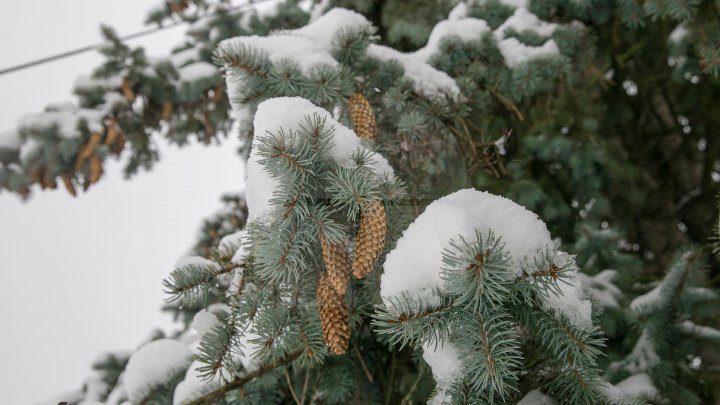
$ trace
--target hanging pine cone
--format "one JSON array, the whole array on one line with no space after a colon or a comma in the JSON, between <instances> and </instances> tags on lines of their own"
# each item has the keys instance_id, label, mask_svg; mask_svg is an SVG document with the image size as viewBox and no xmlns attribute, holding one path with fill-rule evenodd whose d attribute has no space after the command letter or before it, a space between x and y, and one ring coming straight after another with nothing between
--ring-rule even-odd
<instances>
[{"instance_id":1,"label":"hanging pine cone","mask_svg":"<svg viewBox=\"0 0 720 405\"><path fill-rule=\"evenodd\" d=\"M328 282L340 296L344 296L347 290L349 271L349 264L347 248L343 243L329 243L325 238L321 230L320 237L323 259L325 265Z\"/></svg>"},{"instance_id":2,"label":"hanging pine cone","mask_svg":"<svg viewBox=\"0 0 720 405\"><path fill-rule=\"evenodd\" d=\"M164 121L169 121L172 116L173 109L174 107L172 101L166 100L165 102L164 100L161 116Z\"/></svg>"},{"instance_id":3,"label":"hanging pine cone","mask_svg":"<svg viewBox=\"0 0 720 405\"><path fill-rule=\"evenodd\" d=\"M348 99L348 107L353 127L358 136L364 139L370 140L374 140L377 134L377 129L375 115L371 106L367 99L360 93L355 93Z\"/></svg>"},{"instance_id":4,"label":"hanging pine cone","mask_svg":"<svg viewBox=\"0 0 720 405\"><path fill-rule=\"evenodd\" d=\"M103 171L102 167L102 163L100 161L96 156L92 156L89 161L90 163L90 171L89 180L90 184L96 183L99 179Z\"/></svg>"},{"instance_id":5,"label":"hanging pine cone","mask_svg":"<svg viewBox=\"0 0 720 405\"><path fill-rule=\"evenodd\" d=\"M352 272L357 279L362 279L373 270L374 265L382 250L384 245L387 230L386 225L386 213L382 200L373 200L362 209L359 228L357 233L356 240L355 253L352 264Z\"/></svg>"},{"instance_id":6,"label":"hanging pine cone","mask_svg":"<svg viewBox=\"0 0 720 405\"><path fill-rule=\"evenodd\" d=\"M69 173L63 173L61 176L63 182L65 187L70 194L75 197L77 195L76 190L72 181L71 177Z\"/></svg>"},{"instance_id":7,"label":"hanging pine cone","mask_svg":"<svg viewBox=\"0 0 720 405\"><path fill-rule=\"evenodd\" d=\"M224 95L224 89L222 85L223 84L218 84L215 88L213 92L213 96L212 96L211 100L213 103L217 103L221 100Z\"/></svg>"},{"instance_id":8,"label":"hanging pine cone","mask_svg":"<svg viewBox=\"0 0 720 405\"><path fill-rule=\"evenodd\" d=\"M132 88L128 79L124 77L121 87L121 91L126 98L130 103L134 102L135 98L135 93Z\"/></svg>"},{"instance_id":9,"label":"hanging pine cone","mask_svg":"<svg viewBox=\"0 0 720 405\"><path fill-rule=\"evenodd\" d=\"M117 139L119 134L117 125L117 121L113 118L110 123L107 129L104 144L107 145L112 145Z\"/></svg>"},{"instance_id":10,"label":"hanging pine cone","mask_svg":"<svg viewBox=\"0 0 720 405\"><path fill-rule=\"evenodd\" d=\"M323 332L324 341L333 353L340 355L344 353L348 346L349 338L349 326L348 309L346 304L344 295L339 295L330 284L325 274L318 280L317 293L317 301L319 306L321 323Z\"/></svg>"},{"instance_id":11,"label":"hanging pine cone","mask_svg":"<svg viewBox=\"0 0 720 405\"><path fill-rule=\"evenodd\" d=\"M87 144L82 148L80 152L82 159L88 159L94 152L97 147L100 143L102 138L102 135L98 133L92 133L89 139Z\"/></svg>"}]
</instances>

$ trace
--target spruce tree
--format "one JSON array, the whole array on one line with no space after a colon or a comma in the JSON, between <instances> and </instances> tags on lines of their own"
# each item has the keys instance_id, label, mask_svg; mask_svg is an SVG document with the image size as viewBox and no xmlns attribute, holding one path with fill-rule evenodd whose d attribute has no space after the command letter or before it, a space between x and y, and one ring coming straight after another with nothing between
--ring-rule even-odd
<instances>
[{"instance_id":1,"label":"spruce tree","mask_svg":"<svg viewBox=\"0 0 720 405\"><path fill-rule=\"evenodd\" d=\"M720 399L720 322L717 291L720 236L716 195L720 187L720 143L714 133L720 126L720 5L712 0L595 1L581 0L353 1L275 1L239 6L224 0L166 0L147 17L150 25L181 18L189 23L185 41L163 58L153 58L126 44L108 27L103 27L105 63L76 82L77 103L53 105L22 120L18 128L0 138L0 188L29 197L31 189L64 186L73 197L102 179L103 162L112 155L128 154L127 176L154 165L158 158L151 139L162 136L181 145L193 137L208 143L240 135L247 176L242 194L222 197L228 207L204 222L193 256L181 259L163 283L169 299L164 307L182 326L174 333L158 332L132 353L107 353L96 360L92 374L70 403L145 404L343 403L526 404L714 403Z\"/></svg>"}]
</instances>

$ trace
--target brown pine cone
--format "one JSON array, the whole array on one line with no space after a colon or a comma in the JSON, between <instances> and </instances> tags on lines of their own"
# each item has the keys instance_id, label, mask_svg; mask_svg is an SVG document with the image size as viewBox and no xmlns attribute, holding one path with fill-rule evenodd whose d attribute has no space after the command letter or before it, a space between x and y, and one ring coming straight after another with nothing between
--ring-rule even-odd
<instances>
[{"instance_id":1,"label":"brown pine cone","mask_svg":"<svg viewBox=\"0 0 720 405\"><path fill-rule=\"evenodd\" d=\"M107 145L112 145L117 139L119 135L117 120L113 119L107 129L104 144Z\"/></svg>"},{"instance_id":2,"label":"brown pine cone","mask_svg":"<svg viewBox=\"0 0 720 405\"><path fill-rule=\"evenodd\" d=\"M377 134L377 129L375 115L371 106L367 99L360 93L354 93L348 100L348 107L353 127L358 136L364 139L370 140L374 140Z\"/></svg>"},{"instance_id":3,"label":"brown pine cone","mask_svg":"<svg viewBox=\"0 0 720 405\"><path fill-rule=\"evenodd\" d=\"M98 133L92 133L89 139L87 144L81 150L80 154L83 160L87 159L93 154L97 147L101 143L102 135Z\"/></svg>"},{"instance_id":4,"label":"brown pine cone","mask_svg":"<svg viewBox=\"0 0 720 405\"><path fill-rule=\"evenodd\" d=\"M100 161L96 156L92 156L89 161L90 163L90 171L89 180L90 184L96 183L99 179L103 171L102 167L102 163Z\"/></svg>"},{"instance_id":5,"label":"brown pine cone","mask_svg":"<svg viewBox=\"0 0 720 405\"><path fill-rule=\"evenodd\" d=\"M71 177L69 173L63 173L61 176L63 182L65 187L69 193L73 196L77 196L76 190L72 181Z\"/></svg>"},{"instance_id":6,"label":"brown pine cone","mask_svg":"<svg viewBox=\"0 0 720 405\"><path fill-rule=\"evenodd\" d=\"M126 98L130 103L134 102L136 96L134 91L133 90L128 79L124 77L121 87L121 91Z\"/></svg>"},{"instance_id":7,"label":"brown pine cone","mask_svg":"<svg viewBox=\"0 0 720 405\"><path fill-rule=\"evenodd\" d=\"M347 290L349 271L349 265L348 252L346 246L341 243L337 243L333 244L328 242L325 238L322 231L320 231L320 237L323 259L325 265L328 282L340 296L344 296Z\"/></svg>"},{"instance_id":8,"label":"brown pine cone","mask_svg":"<svg viewBox=\"0 0 720 405\"><path fill-rule=\"evenodd\" d=\"M386 224L386 214L383 202L380 200L374 200L363 207L361 214L359 227L356 238L355 253L352 264L352 272L357 279L362 279L373 270L374 265L380 254L384 246L387 231Z\"/></svg>"},{"instance_id":9,"label":"brown pine cone","mask_svg":"<svg viewBox=\"0 0 720 405\"><path fill-rule=\"evenodd\" d=\"M172 101L166 100L163 104L162 110L161 117L164 121L169 121L172 116L173 109L174 107Z\"/></svg>"},{"instance_id":10,"label":"brown pine cone","mask_svg":"<svg viewBox=\"0 0 720 405\"><path fill-rule=\"evenodd\" d=\"M348 346L350 333L348 311L344 295L339 295L330 284L324 273L319 280L316 293L317 297L324 340L326 344L333 353L340 355L344 353Z\"/></svg>"}]
</instances>

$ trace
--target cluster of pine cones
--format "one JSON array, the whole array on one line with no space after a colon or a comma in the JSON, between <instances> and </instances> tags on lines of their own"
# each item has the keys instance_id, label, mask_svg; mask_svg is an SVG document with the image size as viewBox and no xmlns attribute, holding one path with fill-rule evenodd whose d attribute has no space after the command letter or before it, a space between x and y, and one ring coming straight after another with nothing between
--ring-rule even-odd
<instances>
[{"instance_id":1,"label":"cluster of pine cones","mask_svg":"<svg viewBox=\"0 0 720 405\"><path fill-rule=\"evenodd\" d=\"M351 265L346 243L332 243L326 240L321 229L320 238L323 260L326 271L319 279L317 289L317 296L323 333L325 342L332 352L339 355L344 353L348 347L350 332L347 303L345 299L350 270L356 279L362 279L371 272L384 246L387 229L385 208L382 200L372 200L362 207L359 227L356 237L354 257ZM354 129L361 138L372 140L376 137L376 125L374 113L368 101L363 95L356 93L349 100L349 110Z\"/></svg>"}]
</instances>

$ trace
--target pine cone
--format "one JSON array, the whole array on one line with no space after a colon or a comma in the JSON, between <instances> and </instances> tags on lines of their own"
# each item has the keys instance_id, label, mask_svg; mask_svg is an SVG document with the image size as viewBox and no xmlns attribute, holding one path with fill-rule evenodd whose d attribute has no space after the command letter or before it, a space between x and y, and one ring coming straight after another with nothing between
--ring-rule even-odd
<instances>
[{"instance_id":1,"label":"pine cone","mask_svg":"<svg viewBox=\"0 0 720 405\"><path fill-rule=\"evenodd\" d=\"M352 264L352 272L357 279L362 279L373 270L374 265L383 248L387 231L386 226L386 213L382 200L373 200L365 206L361 212L360 223L356 238L355 253Z\"/></svg>"},{"instance_id":2,"label":"pine cone","mask_svg":"<svg viewBox=\"0 0 720 405\"><path fill-rule=\"evenodd\" d=\"M370 140L374 140L377 134L377 129L375 115L371 106L367 99L360 93L355 93L348 99L348 107L353 127L358 136L364 139Z\"/></svg>"},{"instance_id":3,"label":"pine cone","mask_svg":"<svg viewBox=\"0 0 720 405\"><path fill-rule=\"evenodd\" d=\"M171 101L167 100L163 103L163 106L161 116L164 121L169 121L172 115L173 109L173 104Z\"/></svg>"},{"instance_id":4,"label":"pine cone","mask_svg":"<svg viewBox=\"0 0 720 405\"><path fill-rule=\"evenodd\" d=\"M51 176L49 171L45 170L42 180L41 185L42 183L42 188L46 188L53 189L57 188L57 184L54 176Z\"/></svg>"},{"instance_id":5,"label":"pine cone","mask_svg":"<svg viewBox=\"0 0 720 405\"><path fill-rule=\"evenodd\" d=\"M96 156L92 156L89 161L90 163L90 171L89 180L90 184L96 183L99 179L103 171L102 167L102 163L100 161Z\"/></svg>"},{"instance_id":6,"label":"pine cone","mask_svg":"<svg viewBox=\"0 0 720 405\"><path fill-rule=\"evenodd\" d=\"M88 159L94 152L97 147L100 143L102 138L101 134L97 133L92 133L88 142L82 149L80 153L83 160Z\"/></svg>"},{"instance_id":7,"label":"pine cone","mask_svg":"<svg viewBox=\"0 0 720 405\"><path fill-rule=\"evenodd\" d=\"M62 173L61 177L63 181L64 185L69 193L73 196L77 196L76 190L73 183L69 173Z\"/></svg>"},{"instance_id":8,"label":"pine cone","mask_svg":"<svg viewBox=\"0 0 720 405\"><path fill-rule=\"evenodd\" d=\"M212 103L217 103L221 100L224 95L224 90L223 86L220 84L215 87L213 95L211 99Z\"/></svg>"},{"instance_id":9,"label":"pine cone","mask_svg":"<svg viewBox=\"0 0 720 405\"><path fill-rule=\"evenodd\" d=\"M117 120L113 119L107 129L104 144L107 145L112 145L117 139L119 135L119 133L117 125Z\"/></svg>"},{"instance_id":10,"label":"pine cone","mask_svg":"<svg viewBox=\"0 0 720 405\"><path fill-rule=\"evenodd\" d=\"M124 77L121 87L121 91L126 98L130 103L134 102L136 96L132 88L128 79Z\"/></svg>"},{"instance_id":11,"label":"pine cone","mask_svg":"<svg viewBox=\"0 0 720 405\"><path fill-rule=\"evenodd\" d=\"M344 353L348 346L349 338L349 326L348 309L346 304L344 295L339 295L331 285L328 280L327 275L323 274L318 282L317 291L317 300L320 311L320 316L325 343L333 353L340 355Z\"/></svg>"},{"instance_id":12,"label":"pine cone","mask_svg":"<svg viewBox=\"0 0 720 405\"><path fill-rule=\"evenodd\" d=\"M124 148L125 142L125 136L121 133L120 133L115 144L113 149L113 153L114 153L118 156L120 155Z\"/></svg>"},{"instance_id":13,"label":"pine cone","mask_svg":"<svg viewBox=\"0 0 720 405\"><path fill-rule=\"evenodd\" d=\"M347 290L349 271L349 264L347 248L344 244L340 243L333 244L328 242L321 231L320 234L320 239L322 250L323 259L327 273L328 282L339 295L344 296Z\"/></svg>"}]
</instances>

